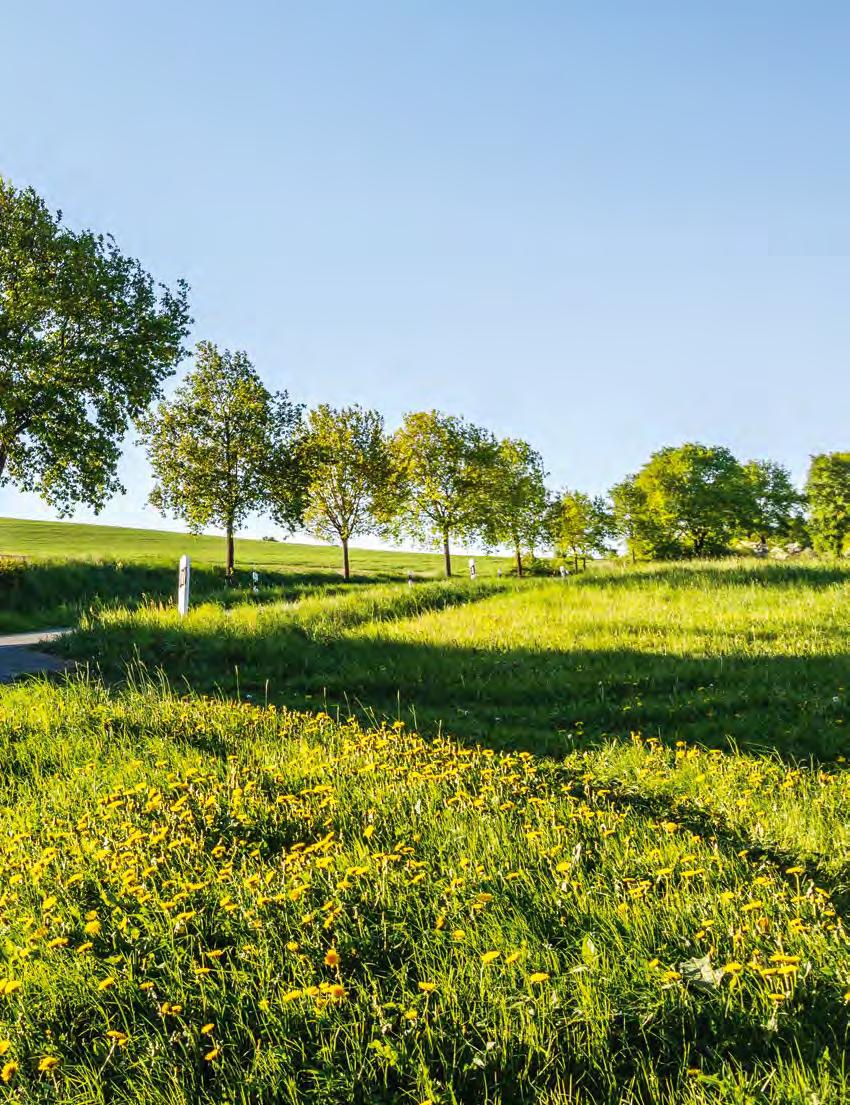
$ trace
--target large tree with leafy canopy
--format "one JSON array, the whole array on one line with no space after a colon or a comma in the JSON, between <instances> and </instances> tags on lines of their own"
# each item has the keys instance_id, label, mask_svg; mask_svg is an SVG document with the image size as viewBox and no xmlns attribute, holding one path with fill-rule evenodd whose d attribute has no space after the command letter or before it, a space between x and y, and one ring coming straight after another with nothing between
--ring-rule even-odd
<instances>
[{"instance_id":1,"label":"large tree with leafy canopy","mask_svg":"<svg viewBox=\"0 0 850 1105\"><path fill-rule=\"evenodd\" d=\"M484 534L489 544L509 546L514 555L518 577L523 575L522 552L524 548L532 551L545 534L547 506L546 474L541 455L523 440L507 438L498 442L492 462L486 468L488 488L484 516Z\"/></svg>"},{"instance_id":2,"label":"large tree with leafy canopy","mask_svg":"<svg viewBox=\"0 0 850 1105\"><path fill-rule=\"evenodd\" d=\"M306 476L306 501L304 520L308 531L325 540L340 541L343 554L343 579L350 579L349 542L356 535L375 531L386 512L386 501L392 485L393 469L382 417L379 412L354 405L340 410L323 404L309 412L301 445L301 455Z\"/></svg>"},{"instance_id":3,"label":"large tree with leafy canopy","mask_svg":"<svg viewBox=\"0 0 850 1105\"><path fill-rule=\"evenodd\" d=\"M767 545L769 541L794 537L803 531L802 507L804 498L793 484L789 470L777 462L752 460L746 463L743 468L751 496L750 515L747 526L748 536L756 536L762 544Z\"/></svg>"},{"instance_id":4,"label":"large tree with leafy canopy","mask_svg":"<svg viewBox=\"0 0 850 1105\"><path fill-rule=\"evenodd\" d=\"M638 554L660 559L688 556L707 556L723 552L733 538L750 528L753 515L752 487L741 465L727 448L690 443L675 447L658 450L641 469L612 489L615 512L632 551Z\"/></svg>"},{"instance_id":5,"label":"large tree with leafy canopy","mask_svg":"<svg viewBox=\"0 0 850 1105\"><path fill-rule=\"evenodd\" d=\"M443 549L446 576L451 576L451 539L473 540L486 535L489 519L488 491L497 452L497 443L489 432L458 417L433 410L407 414L391 440L392 456L399 483L399 494L391 529L394 533L405 533L415 540L440 545Z\"/></svg>"},{"instance_id":6,"label":"large tree with leafy canopy","mask_svg":"<svg viewBox=\"0 0 850 1105\"><path fill-rule=\"evenodd\" d=\"M808 527L816 550L838 556L846 551L850 535L850 453L837 452L812 456L805 489L808 506Z\"/></svg>"},{"instance_id":7,"label":"large tree with leafy canopy","mask_svg":"<svg viewBox=\"0 0 850 1105\"><path fill-rule=\"evenodd\" d=\"M116 473L121 444L129 424L143 414L181 358L188 328L187 285L179 280L173 290L155 283L139 262L122 254L111 237L68 228L31 188L19 189L0 177L0 486L10 482L20 489L37 493L62 514L68 514L78 502L100 511L110 495L122 489Z\"/></svg>"},{"instance_id":8,"label":"large tree with leafy canopy","mask_svg":"<svg viewBox=\"0 0 850 1105\"><path fill-rule=\"evenodd\" d=\"M270 509L281 526L291 529L300 522L303 504L300 482L301 467L296 446L301 420L301 407L291 403L286 392L269 393L244 351L220 351L213 343L201 342L197 347L195 365L168 401L161 402L140 424L156 482L149 501L163 513L171 513L184 520L193 533L212 525L224 529L226 536L226 573L232 579L234 564L234 534L252 512Z\"/></svg>"}]
</instances>

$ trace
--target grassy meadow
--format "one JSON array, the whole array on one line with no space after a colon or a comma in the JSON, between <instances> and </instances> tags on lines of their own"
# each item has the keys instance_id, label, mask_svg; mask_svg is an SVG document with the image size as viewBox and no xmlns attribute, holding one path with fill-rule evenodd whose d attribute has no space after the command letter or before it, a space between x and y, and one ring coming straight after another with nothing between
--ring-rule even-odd
<instances>
[{"instance_id":1,"label":"grassy meadow","mask_svg":"<svg viewBox=\"0 0 850 1105\"><path fill-rule=\"evenodd\" d=\"M848 749L850 570L830 565L734 562L605 568L569 579L303 585L277 601L199 602L181 624L170 604L94 605L60 647L82 666L65 682L30 681L0 689L0 834L0 1092L19 1102L400 1103L806 1103L849 1103L850 955L845 927L850 900L850 785Z\"/></svg>"},{"instance_id":2,"label":"grassy meadow","mask_svg":"<svg viewBox=\"0 0 850 1105\"><path fill-rule=\"evenodd\" d=\"M175 600L177 565L182 554L191 556L193 596L227 606L242 600L251 587L253 570L260 574L259 602L290 598L324 584L331 588L341 580L341 550L330 546L236 538L236 589L226 587L224 567L225 544L224 537L98 525L0 518L0 633L48 626L75 625L85 609L118 604L134 606L149 601ZM443 572L442 554L351 548L351 568L354 583L407 579L409 571L418 579L438 578ZM477 572L484 577L496 575L498 566L510 567L510 561L499 557L476 557ZM453 557L453 570L459 574L468 574L468 557Z\"/></svg>"}]
</instances>

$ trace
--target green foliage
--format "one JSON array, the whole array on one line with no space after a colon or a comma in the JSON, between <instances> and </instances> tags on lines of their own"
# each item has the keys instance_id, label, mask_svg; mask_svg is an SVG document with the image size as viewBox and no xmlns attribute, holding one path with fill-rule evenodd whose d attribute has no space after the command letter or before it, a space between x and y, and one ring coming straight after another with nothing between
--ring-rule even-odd
<instances>
[{"instance_id":1,"label":"green foliage","mask_svg":"<svg viewBox=\"0 0 850 1105\"><path fill-rule=\"evenodd\" d=\"M692 556L709 556L725 552L734 537L751 528L753 516L752 486L741 466L728 449L690 443L677 447L667 447L653 454L640 471L612 489L615 515L633 553L659 559Z\"/></svg>"},{"instance_id":2,"label":"green foliage","mask_svg":"<svg viewBox=\"0 0 850 1105\"><path fill-rule=\"evenodd\" d=\"M391 530L429 544L442 543L447 576L451 574L450 542L453 537L470 540L486 536L490 514L488 498L497 454L497 443L489 432L460 418L433 410L408 414L391 441L393 461L399 480L399 490Z\"/></svg>"},{"instance_id":3,"label":"green foliage","mask_svg":"<svg viewBox=\"0 0 850 1105\"><path fill-rule=\"evenodd\" d=\"M24 491L35 491L61 514L69 514L78 502L100 510L110 495L122 490L116 472L121 442L130 421L141 416L183 354L182 343L188 331L187 287L181 280L173 291L155 283L136 260L123 256L112 239L88 231L74 232L62 224L61 213L52 214L33 189L18 190L0 176L0 485L11 482Z\"/></svg>"},{"instance_id":4,"label":"green foliage","mask_svg":"<svg viewBox=\"0 0 850 1105\"><path fill-rule=\"evenodd\" d=\"M744 474L749 484L752 500L749 510L748 524L751 536L756 536L765 546L772 540L804 536L804 525L802 515L803 497L794 486L789 471L783 465L770 461L751 461L743 466Z\"/></svg>"},{"instance_id":5,"label":"green foliage","mask_svg":"<svg viewBox=\"0 0 850 1105\"><path fill-rule=\"evenodd\" d=\"M528 550L533 560L533 551L545 538L547 499L545 480L546 474L541 456L524 440L507 438L499 442L491 465L485 470L488 487L484 520L484 537L490 544L506 546L513 550L518 576L523 574L522 550Z\"/></svg>"},{"instance_id":6,"label":"green foliage","mask_svg":"<svg viewBox=\"0 0 850 1105\"><path fill-rule=\"evenodd\" d=\"M550 539L560 557L572 558L577 571L579 558L586 562L588 556L607 554L615 526L610 507L601 496L591 497L584 493L565 490L550 505L548 519Z\"/></svg>"},{"instance_id":7,"label":"green foliage","mask_svg":"<svg viewBox=\"0 0 850 1105\"><path fill-rule=\"evenodd\" d=\"M845 552L850 534L850 452L813 455L806 484L806 490L809 512L809 526L815 548L820 551L837 556Z\"/></svg>"},{"instance_id":8,"label":"green foliage","mask_svg":"<svg viewBox=\"0 0 850 1105\"><path fill-rule=\"evenodd\" d=\"M343 550L343 576L349 580L349 541L355 536L375 531L391 487L393 471L382 415L356 405L338 410L323 404L309 412L301 445L303 461L307 476L305 523L309 531L321 539L341 542Z\"/></svg>"},{"instance_id":9,"label":"green foliage","mask_svg":"<svg viewBox=\"0 0 850 1105\"><path fill-rule=\"evenodd\" d=\"M233 572L233 535L251 512L267 507L272 486L276 489L274 504L276 521L292 528L300 518L302 503L298 493L280 494L281 486L297 487L294 444L302 409L292 404L285 392L269 393L244 352L219 351L212 343L202 342L197 347L196 364L168 402L163 402L140 423L156 482L149 501L163 513L172 513L185 521L193 533L209 525L223 527L227 536L227 572Z\"/></svg>"}]
</instances>

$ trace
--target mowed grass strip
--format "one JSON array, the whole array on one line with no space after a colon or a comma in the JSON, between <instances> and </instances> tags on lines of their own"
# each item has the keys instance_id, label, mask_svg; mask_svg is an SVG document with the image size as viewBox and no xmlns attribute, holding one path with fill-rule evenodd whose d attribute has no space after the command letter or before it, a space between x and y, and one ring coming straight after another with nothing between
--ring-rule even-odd
<instances>
[{"instance_id":1,"label":"mowed grass strip","mask_svg":"<svg viewBox=\"0 0 850 1105\"><path fill-rule=\"evenodd\" d=\"M7 800L0 812L0 925L3 934L0 994L0 1078L17 1101L584 1102L847 1101L849 1088L841 1059L847 1044L850 958L842 919L828 891L807 873L694 830L676 816L645 811L604 785L608 761L547 762L525 750L498 751L410 734L402 722L365 730L357 721L173 694L150 687L113 694L81 681L61 688L38 683L0 690L0 770ZM681 748L663 768L673 772L694 760ZM661 751L638 749L651 771Z\"/></svg>"}]
</instances>

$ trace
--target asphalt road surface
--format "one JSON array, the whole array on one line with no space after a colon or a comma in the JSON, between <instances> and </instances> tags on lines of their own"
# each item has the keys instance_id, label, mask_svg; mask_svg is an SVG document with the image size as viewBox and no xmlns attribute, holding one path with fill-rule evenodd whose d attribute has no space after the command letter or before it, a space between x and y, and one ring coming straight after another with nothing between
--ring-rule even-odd
<instances>
[{"instance_id":1,"label":"asphalt road surface","mask_svg":"<svg viewBox=\"0 0 850 1105\"><path fill-rule=\"evenodd\" d=\"M38 651L35 647L40 643L54 639L68 632L68 629L54 629L7 635L0 635L0 683L8 683L22 675L49 672L63 672L66 668L67 662L61 658Z\"/></svg>"}]
</instances>

